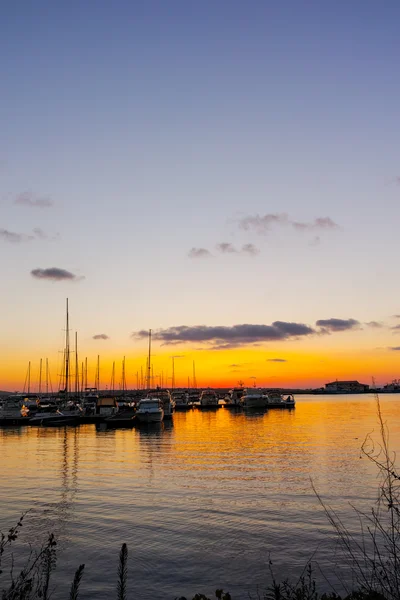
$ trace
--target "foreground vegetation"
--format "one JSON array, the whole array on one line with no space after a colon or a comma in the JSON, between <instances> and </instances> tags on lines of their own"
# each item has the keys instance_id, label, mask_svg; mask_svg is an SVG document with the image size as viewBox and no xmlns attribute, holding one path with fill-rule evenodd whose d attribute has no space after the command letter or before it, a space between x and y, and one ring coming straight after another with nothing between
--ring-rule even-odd
<instances>
[{"instance_id":1,"label":"foreground vegetation","mask_svg":"<svg viewBox=\"0 0 400 600\"><path fill-rule=\"evenodd\" d=\"M362 452L377 468L380 477L377 502L367 513L355 509L361 526L361 538L354 537L334 511L328 507L315 489L316 494L336 535L344 558L352 571L356 589L342 596L334 592L319 594L310 563L297 582L276 580L270 562L271 583L261 597L258 593L257 600L400 600L400 474L396 467L394 454L390 451L388 429L382 415L379 399L377 395L377 412L380 431L378 443L369 434L362 445ZM51 579L57 565L57 543L53 534L49 535L47 542L38 551L31 551L24 567L16 574L11 553L10 569L4 572L2 566L6 553L12 551L13 544L17 540L23 525L25 515L6 533L0 535L0 570L1 600L49 600L52 594ZM128 600L127 588L128 572L128 548L124 543L121 548L116 579L116 600ZM69 600L78 600L85 567L83 563L77 569L69 591ZM228 592L216 589L215 598L221 600L233 600ZM196 594L192 600L211 600L203 594ZM187 600L182 597L175 600Z\"/></svg>"}]
</instances>

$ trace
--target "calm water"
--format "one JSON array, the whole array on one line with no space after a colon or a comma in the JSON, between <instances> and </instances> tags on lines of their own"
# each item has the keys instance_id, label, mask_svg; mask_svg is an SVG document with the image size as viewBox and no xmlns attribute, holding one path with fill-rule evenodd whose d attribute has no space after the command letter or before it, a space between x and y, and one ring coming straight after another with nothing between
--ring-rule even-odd
<instances>
[{"instance_id":1,"label":"calm water","mask_svg":"<svg viewBox=\"0 0 400 600\"><path fill-rule=\"evenodd\" d=\"M82 592L86 598L104 599L114 593L118 553L122 542L129 544L130 596L145 600L167 598L199 592L210 593L218 586L230 591L236 600L247 598L269 583L268 561L271 556L277 577L299 575L311 556L330 579L334 579L335 562L332 532L311 487L311 478L319 492L351 528L357 525L350 502L361 508L370 506L376 497L377 473L369 461L360 457L360 446L366 434L374 430L378 440L376 409L373 395L332 397L298 396L295 411L272 410L264 414L236 414L225 409L204 413L197 410L175 414L173 425L130 430L96 431L94 424L73 428L36 428L0 429L0 526L3 530L12 525L23 511L30 509L19 544L43 542L48 531L54 531L59 541L59 565L55 583L71 582L76 566L86 563ZM400 450L400 395L381 396L382 409L389 425L393 450Z\"/></svg>"}]
</instances>

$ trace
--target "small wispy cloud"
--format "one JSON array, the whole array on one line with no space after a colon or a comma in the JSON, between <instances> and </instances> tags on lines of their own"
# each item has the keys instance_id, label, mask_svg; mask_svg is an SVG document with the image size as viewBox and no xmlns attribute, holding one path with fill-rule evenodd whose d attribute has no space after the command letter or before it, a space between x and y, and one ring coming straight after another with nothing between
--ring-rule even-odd
<instances>
[{"instance_id":1,"label":"small wispy cloud","mask_svg":"<svg viewBox=\"0 0 400 600\"><path fill-rule=\"evenodd\" d=\"M375 321L370 321L365 323L366 326L372 328L383 328L384 326L385 325L381 322Z\"/></svg>"},{"instance_id":2,"label":"small wispy cloud","mask_svg":"<svg viewBox=\"0 0 400 600\"><path fill-rule=\"evenodd\" d=\"M110 339L108 335L103 333L101 334L97 334L92 337L92 339L97 340L106 340Z\"/></svg>"},{"instance_id":3,"label":"small wispy cloud","mask_svg":"<svg viewBox=\"0 0 400 600\"><path fill-rule=\"evenodd\" d=\"M38 268L31 271L31 274L34 278L42 280L59 281L79 281L85 278L82 276L78 276L66 270L60 268L54 267L50 267L52 268L42 269Z\"/></svg>"},{"instance_id":4,"label":"small wispy cloud","mask_svg":"<svg viewBox=\"0 0 400 600\"><path fill-rule=\"evenodd\" d=\"M223 242L216 245L216 249L220 252L224 254L228 253L230 254L239 252L236 249L231 243Z\"/></svg>"},{"instance_id":5,"label":"small wispy cloud","mask_svg":"<svg viewBox=\"0 0 400 600\"><path fill-rule=\"evenodd\" d=\"M295 229L303 231L306 230L316 230L337 229L339 226L329 217L319 217L310 222L299 222L295 221L291 222L292 225Z\"/></svg>"},{"instance_id":6,"label":"small wispy cloud","mask_svg":"<svg viewBox=\"0 0 400 600\"><path fill-rule=\"evenodd\" d=\"M27 242L35 240L54 240L59 238L59 234L53 235L49 235L40 228L37 227L33 229L33 234L18 233L2 228L0 230L0 239L7 242L12 243L20 243Z\"/></svg>"},{"instance_id":7,"label":"small wispy cloud","mask_svg":"<svg viewBox=\"0 0 400 600\"><path fill-rule=\"evenodd\" d=\"M246 230L253 230L259 234L263 234L267 233L270 229L272 225L287 225L290 221L288 215L284 213L279 214L275 214L269 213L270 214L261 215L257 214L244 217L239 220L239 225L241 229Z\"/></svg>"},{"instance_id":8,"label":"small wispy cloud","mask_svg":"<svg viewBox=\"0 0 400 600\"><path fill-rule=\"evenodd\" d=\"M400 346L396 346L398 347L388 347L389 350L394 351L400 351Z\"/></svg>"},{"instance_id":9,"label":"small wispy cloud","mask_svg":"<svg viewBox=\"0 0 400 600\"><path fill-rule=\"evenodd\" d=\"M222 254L242 254L254 256L260 253L259 249L253 244L249 243L242 246L240 250L236 248L232 243L223 242L216 245L216 250Z\"/></svg>"},{"instance_id":10,"label":"small wispy cloud","mask_svg":"<svg viewBox=\"0 0 400 600\"><path fill-rule=\"evenodd\" d=\"M270 358L272 359L267 359L267 362L284 363L288 362L287 361L286 359L278 358Z\"/></svg>"},{"instance_id":11,"label":"small wispy cloud","mask_svg":"<svg viewBox=\"0 0 400 600\"><path fill-rule=\"evenodd\" d=\"M1 228L0 231L0 239L10 243L18 243L30 241L34 239L34 236L15 232L5 229Z\"/></svg>"},{"instance_id":12,"label":"small wispy cloud","mask_svg":"<svg viewBox=\"0 0 400 600\"><path fill-rule=\"evenodd\" d=\"M343 319L331 318L329 319L322 319L317 321L315 325L322 329L322 332L328 333L335 332L339 332L359 328L360 324L357 320L351 318L349 319Z\"/></svg>"},{"instance_id":13,"label":"small wispy cloud","mask_svg":"<svg viewBox=\"0 0 400 600\"><path fill-rule=\"evenodd\" d=\"M242 246L241 252L248 255L253 256L254 256L258 255L260 251L255 245L251 243L247 243Z\"/></svg>"},{"instance_id":14,"label":"small wispy cloud","mask_svg":"<svg viewBox=\"0 0 400 600\"><path fill-rule=\"evenodd\" d=\"M14 199L14 204L34 208L49 208L53 206L54 202L50 198L37 196L30 192L26 191L26 192L21 193Z\"/></svg>"},{"instance_id":15,"label":"small wispy cloud","mask_svg":"<svg viewBox=\"0 0 400 600\"><path fill-rule=\"evenodd\" d=\"M338 229L340 226L329 217L318 217L310 222L302 222L293 220L285 213L267 213L269 214L261 215L257 214L244 217L239 220L239 227L244 230L252 230L261 235L267 234L273 226L290 226L298 231L306 231L321 230Z\"/></svg>"},{"instance_id":16,"label":"small wispy cloud","mask_svg":"<svg viewBox=\"0 0 400 600\"><path fill-rule=\"evenodd\" d=\"M212 256L210 252L205 248L201 248L193 247L188 253L189 258L194 258L192 259L201 258L207 258Z\"/></svg>"}]
</instances>

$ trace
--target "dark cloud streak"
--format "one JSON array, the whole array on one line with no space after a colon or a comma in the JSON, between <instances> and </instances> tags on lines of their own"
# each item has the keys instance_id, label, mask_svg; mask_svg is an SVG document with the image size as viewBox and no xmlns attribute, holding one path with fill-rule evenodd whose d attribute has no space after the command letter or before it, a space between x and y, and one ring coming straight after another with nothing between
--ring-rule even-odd
<instances>
[{"instance_id":1,"label":"dark cloud streak","mask_svg":"<svg viewBox=\"0 0 400 600\"><path fill-rule=\"evenodd\" d=\"M316 322L316 326L320 327L323 332L327 333L344 331L357 328L360 326L360 322L352 318L348 319L343 319L331 318L329 319L321 319Z\"/></svg>"},{"instance_id":2,"label":"dark cloud streak","mask_svg":"<svg viewBox=\"0 0 400 600\"><path fill-rule=\"evenodd\" d=\"M54 267L50 267L52 268L42 269L38 268L31 271L32 276L37 279L55 281L78 281L84 279L84 277L76 275L66 270L60 268Z\"/></svg>"},{"instance_id":3,"label":"dark cloud streak","mask_svg":"<svg viewBox=\"0 0 400 600\"><path fill-rule=\"evenodd\" d=\"M231 326L208 326L204 325L196 326L176 326L158 330L153 333L153 339L161 341L164 345L193 342L211 344L214 349L226 349L243 345L253 344L259 342L284 340L311 335L317 332L306 324L276 321L271 325L253 324L243 324ZM142 339L146 338L148 333L145 329L132 334L132 337Z\"/></svg>"}]
</instances>

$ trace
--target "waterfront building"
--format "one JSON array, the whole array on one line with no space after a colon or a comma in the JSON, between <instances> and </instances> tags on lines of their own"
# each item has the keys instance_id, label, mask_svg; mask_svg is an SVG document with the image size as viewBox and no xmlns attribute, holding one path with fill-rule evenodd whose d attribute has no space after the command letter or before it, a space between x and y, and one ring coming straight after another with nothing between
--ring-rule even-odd
<instances>
[{"instance_id":1,"label":"waterfront building","mask_svg":"<svg viewBox=\"0 0 400 600\"><path fill-rule=\"evenodd\" d=\"M363 393L369 391L369 385L361 383L355 380L348 381L336 381L325 384L325 391L328 393Z\"/></svg>"}]
</instances>

